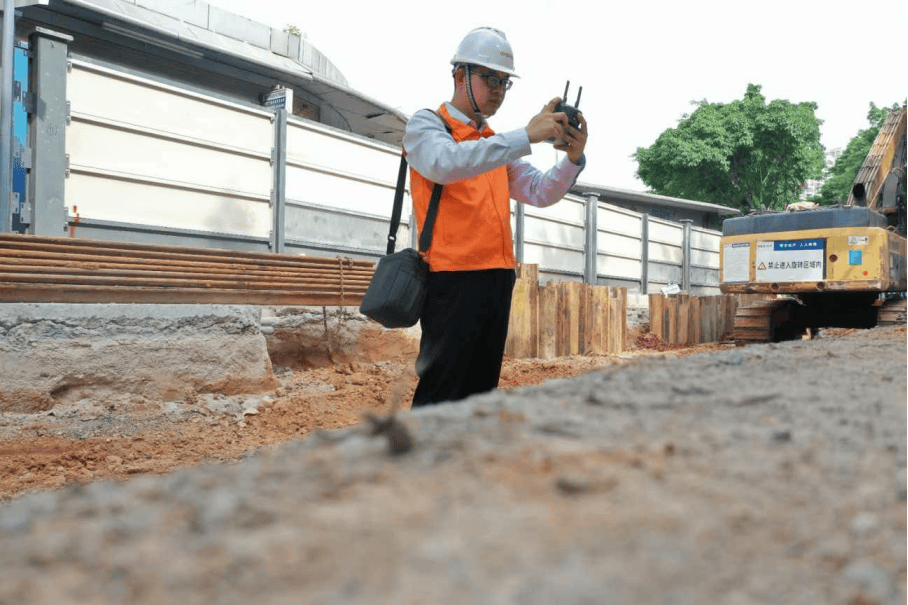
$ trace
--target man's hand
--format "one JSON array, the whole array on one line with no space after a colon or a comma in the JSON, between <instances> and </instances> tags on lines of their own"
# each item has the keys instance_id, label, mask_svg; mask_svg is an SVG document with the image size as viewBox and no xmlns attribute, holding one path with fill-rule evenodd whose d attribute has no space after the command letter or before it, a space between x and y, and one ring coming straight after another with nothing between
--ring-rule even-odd
<instances>
[{"instance_id":1,"label":"man's hand","mask_svg":"<svg viewBox=\"0 0 908 605\"><path fill-rule=\"evenodd\" d=\"M555 149L566 152L570 161L578 165L584 152L587 139L587 124L582 113L578 113L578 119L581 125L580 130L569 125L566 115L562 112L554 112L554 108L562 100L556 97L543 107L541 111L531 119L526 128L530 143L542 142L552 138L564 140L565 145L554 145Z\"/></svg>"},{"instance_id":2,"label":"man's hand","mask_svg":"<svg viewBox=\"0 0 908 605\"><path fill-rule=\"evenodd\" d=\"M577 117L580 124L580 129L574 128L568 124L565 115L564 129L562 137L566 144L564 145L554 145L555 149L566 152L570 161L578 166L583 155L587 139L587 124L582 113L578 113ZM555 114L559 116L565 114Z\"/></svg>"},{"instance_id":3,"label":"man's hand","mask_svg":"<svg viewBox=\"0 0 908 605\"><path fill-rule=\"evenodd\" d=\"M560 112L554 114L554 109L561 99L556 97L543 107L541 111L531 119L526 128L530 143L537 143L545 141L550 138L560 138L567 123L567 118L565 114Z\"/></svg>"}]
</instances>

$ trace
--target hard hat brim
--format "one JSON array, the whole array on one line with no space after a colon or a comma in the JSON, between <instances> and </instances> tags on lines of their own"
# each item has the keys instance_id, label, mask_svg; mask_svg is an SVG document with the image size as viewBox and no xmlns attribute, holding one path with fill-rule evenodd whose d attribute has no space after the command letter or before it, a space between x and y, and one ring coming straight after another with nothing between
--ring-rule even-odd
<instances>
[{"instance_id":1,"label":"hard hat brim","mask_svg":"<svg viewBox=\"0 0 908 605\"><path fill-rule=\"evenodd\" d=\"M473 60L464 60L457 56L452 58L450 63L455 66L468 64L487 68L497 72L502 72L508 74L508 76L515 78L521 78L518 74L512 70L502 67L504 66Z\"/></svg>"}]
</instances>

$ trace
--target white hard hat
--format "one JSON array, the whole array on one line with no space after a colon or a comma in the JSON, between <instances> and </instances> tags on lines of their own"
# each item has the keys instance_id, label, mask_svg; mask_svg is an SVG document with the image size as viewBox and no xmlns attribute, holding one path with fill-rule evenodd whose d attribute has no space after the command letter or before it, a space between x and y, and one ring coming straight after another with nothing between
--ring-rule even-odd
<instances>
[{"instance_id":1,"label":"white hard hat","mask_svg":"<svg viewBox=\"0 0 908 605\"><path fill-rule=\"evenodd\" d=\"M518 77L514 70L514 63L512 49L502 31L489 27L480 27L469 32L462 41L451 61L452 65L465 64L470 64L482 66L493 70L507 73L510 77Z\"/></svg>"}]
</instances>

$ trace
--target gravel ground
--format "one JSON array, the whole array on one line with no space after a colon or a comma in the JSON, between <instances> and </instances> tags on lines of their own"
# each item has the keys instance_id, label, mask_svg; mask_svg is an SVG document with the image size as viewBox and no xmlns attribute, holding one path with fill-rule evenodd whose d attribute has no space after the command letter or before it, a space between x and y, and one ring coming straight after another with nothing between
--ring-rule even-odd
<instances>
[{"instance_id":1,"label":"gravel ground","mask_svg":"<svg viewBox=\"0 0 908 605\"><path fill-rule=\"evenodd\" d=\"M199 466L161 476L142 476L127 482L102 481L24 496L0 505L0 603L272 603L365 604L384 603L571 604L628 603L749 605L762 604L893 604L906 602L906 335L904 327L889 327L808 341L761 345L683 357L646 357L571 379L480 396L461 403L398 414L412 439L412 449L399 456L388 453L395 430L372 436L366 425L322 433L252 453L237 464Z\"/></svg>"}]
</instances>

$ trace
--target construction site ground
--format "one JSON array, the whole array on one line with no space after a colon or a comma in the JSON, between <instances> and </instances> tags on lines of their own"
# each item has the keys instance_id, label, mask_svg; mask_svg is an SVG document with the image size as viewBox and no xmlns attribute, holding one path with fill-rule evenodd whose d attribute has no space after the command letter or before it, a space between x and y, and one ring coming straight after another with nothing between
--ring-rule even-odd
<instances>
[{"instance_id":1,"label":"construction site ground","mask_svg":"<svg viewBox=\"0 0 908 605\"><path fill-rule=\"evenodd\" d=\"M166 402L96 388L72 389L51 402L35 400L34 409L0 414L0 604L15 603L527 603L903 604L906 581L906 332L904 326L857 330L824 330L819 339L740 347L717 343L683 347L658 342L643 326L631 331L629 350L622 355L505 361L499 391L431 409L407 411L415 382L412 343L390 343L382 361L347 361L315 367L274 366L280 387L260 395L206 393ZM384 417L393 410L413 449L391 456L394 430L376 436L366 414Z\"/></svg>"},{"instance_id":2,"label":"construction site ground","mask_svg":"<svg viewBox=\"0 0 908 605\"><path fill-rule=\"evenodd\" d=\"M28 492L103 479L125 480L143 473L160 473L203 463L236 461L260 449L318 431L336 429L362 423L366 413L386 415L393 409L407 409L417 381L412 367L416 352L416 342L387 335L369 351L378 362L346 361L334 364L328 357L314 361L323 367L301 367L290 358L274 370L281 386L273 392L253 396L218 393L197 394L180 401L153 401L142 396L91 386L73 389L52 401L38 397L29 413L0 413L0 502ZM637 329L634 336L642 342L621 356L571 356L549 360L505 359L499 389L506 390L541 383L552 378L569 378L603 367L626 364L637 357L649 355L688 355L732 346L713 343L687 346L669 345Z\"/></svg>"}]
</instances>

